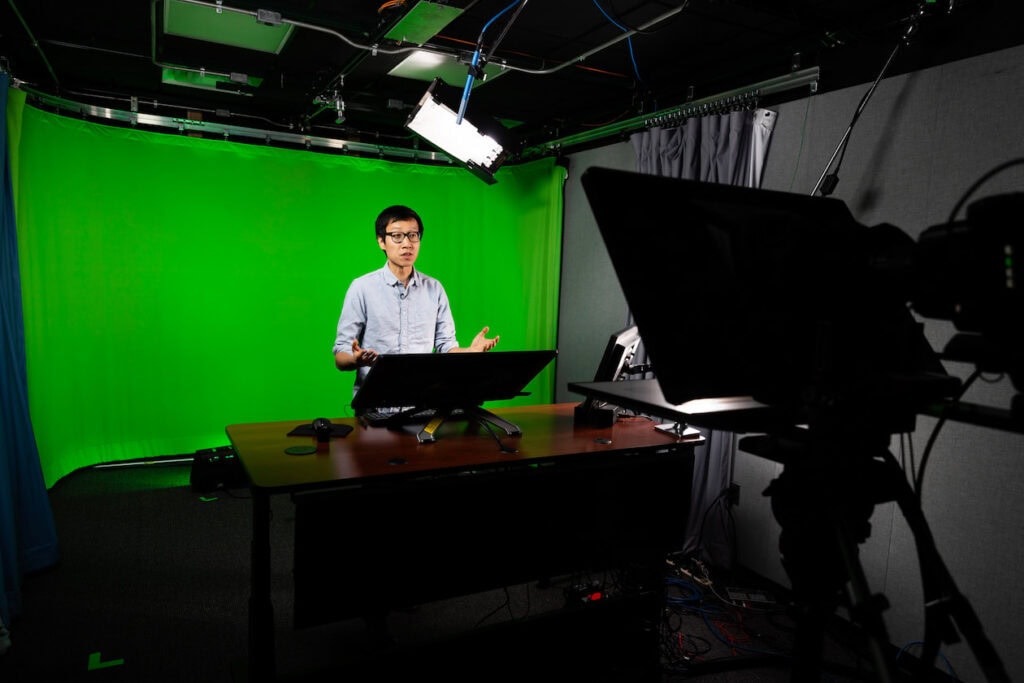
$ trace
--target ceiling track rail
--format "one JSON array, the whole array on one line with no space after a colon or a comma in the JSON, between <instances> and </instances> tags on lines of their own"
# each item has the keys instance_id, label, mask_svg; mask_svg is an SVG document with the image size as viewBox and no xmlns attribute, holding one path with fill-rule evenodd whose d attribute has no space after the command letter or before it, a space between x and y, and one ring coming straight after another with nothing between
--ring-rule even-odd
<instances>
[{"instance_id":1,"label":"ceiling track rail","mask_svg":"<svg viewBox=\"0 0 1024 683\"><path fill-rule=\"evenodd\" d=\"M443 152L418 148L418 141L406 146L319 136L298 132L278 131L171 116L157 115L86 104L27 88L15 80L15 86L27 91L34 102L66 114L74 114L114 125L142 126L168 133L201 133L203 137L248 142L259 142L320 151L434 164L456 164L455 160ZM556 139L525 148L510 163L563 154L571 148L655 127L675 126L690 118L755 106L760 97L808 86L812 93L816 91L819 78L819 67L810 67L787 75L659 111L643 115L589 131Z\"/></svg>"},{"instance_id":2,"label":"ceiling track rail","mask_svg":"<svg viewBox=\"0 0 1024 683\"><path fill-rule=\"evenodd\" d=\"M592 130L567 136L525 148L520 155L522 160L562 153L569 148L609 138L652 128L678 126L687 119L755 106L761 97L809 86L812 94L817 90L820 69L816 66L793 72L789 74L666 109L642 115Z\"/></svg>"},{"instance_id":3,"label":"ceiling track rail","mask_svg":"<svg viewBox=\"0 0 1024 683\"><path fill-rule=\"evenodd\" d=\"M30 97L31 102L56 109L58 113L78 115L112 125L140 126L155 129L162 133L200 133L205 138L274 144L319 151L438 164L457 164L454 160L446 154L428 149L421 149L414 145L402 146L312 135L299 132L276 131L259 128L132 111L86 104L49 94L32 90L20 85Z\"/></svg>"}]
</instances>

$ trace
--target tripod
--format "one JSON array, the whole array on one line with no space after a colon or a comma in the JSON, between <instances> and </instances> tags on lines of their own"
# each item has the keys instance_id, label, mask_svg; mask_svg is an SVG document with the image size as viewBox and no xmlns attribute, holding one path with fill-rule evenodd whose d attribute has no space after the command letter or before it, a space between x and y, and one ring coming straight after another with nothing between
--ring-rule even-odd
<instances>
[{"instance_id":1,"label":"tripod","mask_svg":"<svg viewBox=\"0 0 1024 683\"><path fill-rule=\"evenodd\" d=\"M1009 683L1009 677L968 601L958 590L937 549L917 499L896 459L888 450L888 431L859 433L847 428L818 430L811 429L805 438L765 436L744 438L742 448L784 464L784 470L764 491L771 498L772 510L782 529L779 542L783 565L791 581L797 622L792 681L820 681L825 628L829 619L842 604L848 608L852 622L862 629L878 682L887 683L897 680L887 650L889 641L882 614L889 605L883 594L871 594L860 563L857 546L870 536L870 516L876 504L895 500L914 534L922 575L925 609L925 644L913 680L927 680L941 643L959 642L958 631L965 637L990 683Z\"/></svg>"}]
</instances>

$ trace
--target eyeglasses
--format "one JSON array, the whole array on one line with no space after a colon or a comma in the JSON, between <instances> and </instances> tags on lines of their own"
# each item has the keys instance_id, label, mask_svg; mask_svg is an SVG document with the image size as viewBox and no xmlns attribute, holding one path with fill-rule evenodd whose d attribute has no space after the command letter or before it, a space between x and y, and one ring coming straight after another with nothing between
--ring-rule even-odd
<instances>
[{"instance_id":1,"label":"eyeglasses","mask_svg":"<svg viewBox=\"0 0 1024 683\"><path fill-rule=\"evenodd\" d=\"M398 232L385 233L391 238L393 243L400 244L407 238L412 243L417 243L420 241L421 233L417 231L404 233Z\"/></svg>"}]
</instances>

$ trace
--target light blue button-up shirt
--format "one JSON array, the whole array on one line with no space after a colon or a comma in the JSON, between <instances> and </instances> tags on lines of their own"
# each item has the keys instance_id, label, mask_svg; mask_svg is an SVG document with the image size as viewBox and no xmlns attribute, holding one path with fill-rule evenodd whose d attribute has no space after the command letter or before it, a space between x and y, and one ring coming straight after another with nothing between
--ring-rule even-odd
<instances>
[{"instance_id":1,"label":"light blue button-up shirt","mask_svg":"<svg viewBox=\"0 0 1024 683\"><path fill-rule=\"evenodd\" d=\"M455 327L447 295L439 280L414 270L406 288L385 264L382 268L357 278L350 285L344 299L332 354L341 351L351 352L352 341L358 339L362 349L372 349L380 354L446 352L458 346ZM357 392L370 367L358 367L354 388Z\"/></svg>"}]
</instances>

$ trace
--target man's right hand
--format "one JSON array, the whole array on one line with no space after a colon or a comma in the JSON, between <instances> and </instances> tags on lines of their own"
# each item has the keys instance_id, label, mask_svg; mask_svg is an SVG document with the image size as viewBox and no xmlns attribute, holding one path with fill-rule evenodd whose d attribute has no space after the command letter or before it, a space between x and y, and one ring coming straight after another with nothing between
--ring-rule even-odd
<instances>
[{"instance_id":1,"label":"man's right hand","mask_svg":"<svg viewBox=\"0 0 1024 683\"><path fill-rule=\"evenodd\" d=\"M373 349L362 349L357 339L352 341L352 353L356 366L369 366L375 363L379 356Z\"/></svg>"}]
</instances>

